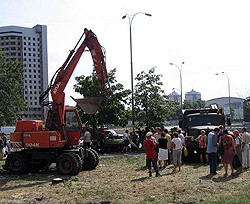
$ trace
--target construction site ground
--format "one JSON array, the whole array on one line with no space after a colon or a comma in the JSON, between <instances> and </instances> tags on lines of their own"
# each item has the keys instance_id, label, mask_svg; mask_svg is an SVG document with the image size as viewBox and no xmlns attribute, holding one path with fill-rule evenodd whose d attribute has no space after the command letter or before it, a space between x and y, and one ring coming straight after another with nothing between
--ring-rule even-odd
<instances>
[{"instance_id":1,"label":"construction site ground","mask_svg":"<svg viewBox=\"0 0 250 204\"><path fill-rule=\"evenodd\" d=\"M92 204L127 203L131 204L162 203L250 203L250 194L249 190L250 182L250 172L249 170L237 175L224 177L224 170L221 163L218 168L218 174L212 177L208 176L209 172L209 166L195 163L191 164L184 164L180 172L172 173L172 164L161 171L161 177L155 177L155 172L149 179L147 169L145 166L145 155L142 153L131 153L127 154L109 154L101 155L99 165L95 170L89 171L83 171L75 176L60 176L52 166L49 172L35 172L22 175L12 175L4 171L1 166L5 163L0 160L0 203L84 203ZM52 180L56 178L61 178L63 182L52 185Z\"/></svg>"}]
</instances>

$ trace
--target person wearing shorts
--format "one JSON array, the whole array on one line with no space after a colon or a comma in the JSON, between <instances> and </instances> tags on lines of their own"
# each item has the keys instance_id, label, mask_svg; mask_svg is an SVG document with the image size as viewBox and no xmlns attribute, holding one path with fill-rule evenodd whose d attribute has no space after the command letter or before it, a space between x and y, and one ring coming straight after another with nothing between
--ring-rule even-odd
<instances>
[{"instance_id":1,"label":"person wearing shorts","mask_svg":"<svg viewBox=\"0 0 250 204\"><path fill-rule=\"evenodd\" d=\"M182 141L179 137L178 132L174 132L173 135L172 143L173 155L173 161L174 167L173 172L175 172L177 167L179 167L179 171L181 171L181 162L182 152L182 148L184 145Z\"/></svg>"},{"instance_id":2,"label":"person wearing shorts","mask_svg":"<svg viewBox=\"0 0 250 204\"><path fill-rule=\"evenodd\" d=\"M159 146L159 150L158 157L160 167L158 168L162 169L166 167L168 158L168 152L167 145L168 141L166 137L164 132L161 133L161 138L158 139Z\"/></svg>"}]
</instances>

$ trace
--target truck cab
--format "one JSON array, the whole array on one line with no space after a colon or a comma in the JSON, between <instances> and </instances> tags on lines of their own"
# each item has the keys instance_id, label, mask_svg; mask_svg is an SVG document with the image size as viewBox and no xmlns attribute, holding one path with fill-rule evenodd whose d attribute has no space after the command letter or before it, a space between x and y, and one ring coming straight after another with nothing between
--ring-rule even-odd
<instances>
[{"instance_id":1,"label":"truck cab","mask_svg":"<svg viewBox=\"0 0 250 204\"><path fill-rule=\"evenodd\" d=\"M188 151L188 156L187 160L191 160L195 157L195 153L197 153L198 148L198 144L195 140L200 134L201 129L206 131L206 135L216 127L220 125L225 125L225 117L222 111L222 109L201 109L199 110L184 110L182 118L179 122L179 126L181 127L184 132L186 146Z\"/></svg>"}]
</instances>

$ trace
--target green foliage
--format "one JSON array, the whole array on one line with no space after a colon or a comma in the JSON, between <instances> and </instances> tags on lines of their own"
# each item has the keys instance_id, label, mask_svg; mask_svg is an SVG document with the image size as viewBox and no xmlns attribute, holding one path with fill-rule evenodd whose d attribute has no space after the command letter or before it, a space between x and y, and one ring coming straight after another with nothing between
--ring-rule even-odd
<instances>
[{"instance_id":1,"label":"green foliage","mask_svg":"<svg viewBox=\"0 0 250 204\"><path fill-rule=\"evenodd\" d=\"M154 66L147 74L143 71L137 75L136 80L138 81L135 87L135 107L136 119L141 127L145 125L148 128L152 127L161 126L163 125L165 120L169 119L172 114L177 111L178 107L178 103L174 102L168 100L168 95L167 97L162 89L163 84L160 80L163 75L156 75Z\"/></svg>"},{"instance_id":2,"label":"green foliage","mask_svg":"<svg viewBox=\"0 0 250 204\"><path fill-rule=\"evenodd\" d=\"M205 108L205 104L206 104L205 100L199 99L197 100L192 102L191 100L184 100L183 107L183 109L198 109Z\"/></svg>"},{"instance_id":3,"label":"green foliage","mask_svg":"<svg viewBox=\"0 0 250 204\"><path fill-rule=\"evenodd\" d=\"M246 101L248 100L244 101L244 121L246 122L250 122L250 100Z\"/></svg>"},{"instance_id":4,"label":"green foliage","mask_svg":"<svg viewBox=\"0 0 250 204\"><path fill-rule=\"evenodd\" d=\"M117 69L112 69L109 74L109 82L111 94L107 99L103 107L94 115L89 115L80 110L80 115L83 122L93 126L108 124L123 126L127 124L129 116L129 112L126 110L125 105L129 103L129 98L130 90L124 90L123 84L117 83L115 75ZM85 98L91 97L95 97L104 96L98 84L98 79L95 73L91 76L84 76L76 77L77 84L74 87L75 91L81 94Z\"/></svg>"},{"instance_id":5,"label":"green foliage","mask_svg":"<svg viewBox=\"0 0 250 204\"><path fill-rule=\"evenodd\" d=\"M1 48L0 50L0 82L1 80L0 87L0 126L8 125L12 125L16 118L17 118L16 113L21 111L25 109L25 104L21 94L23 89L20 85L23 79L23 68L22 70L23 65L22 62L16 61L7 61L5 56L2 53Z\"/></svg>"}]
</instances>

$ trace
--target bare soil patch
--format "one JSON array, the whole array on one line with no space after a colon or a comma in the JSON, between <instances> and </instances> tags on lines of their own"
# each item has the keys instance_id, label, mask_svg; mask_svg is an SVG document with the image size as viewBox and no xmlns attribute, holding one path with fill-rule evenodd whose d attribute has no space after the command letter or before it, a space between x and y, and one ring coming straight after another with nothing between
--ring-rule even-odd
<instances>
[{"instance_id":1,"label":"bare soil patch","mask_svg":"<svg viewBox=\"0 0 250 204\"><path fill-rule=\"evenodd\" d=\"M61 176L54 170L47 172L42 172L30 173L26 175L9 175L0 168L0 203L84 203L88 204L131 203L137 203L141 204L148 203L221 203L250 203L250 197L249 188L250 184L250 171L246 171L239 175L233 176L223 177L224 171L221 164L217 175L213 177L208 177L209 170L209 166L198 164L185 164L180 172L172 174L172 165L161 171L162 177L155 177L155 173L149 179L147 170L145 167L145 155L119 155L114 157L101 157L99 165L94 171L82 171L76 176ZM59 177L63 179L63 183L52 184L52 180ZM0 162L0 167L3 163L4 162Z\"/></svg>"}]
</instances>

